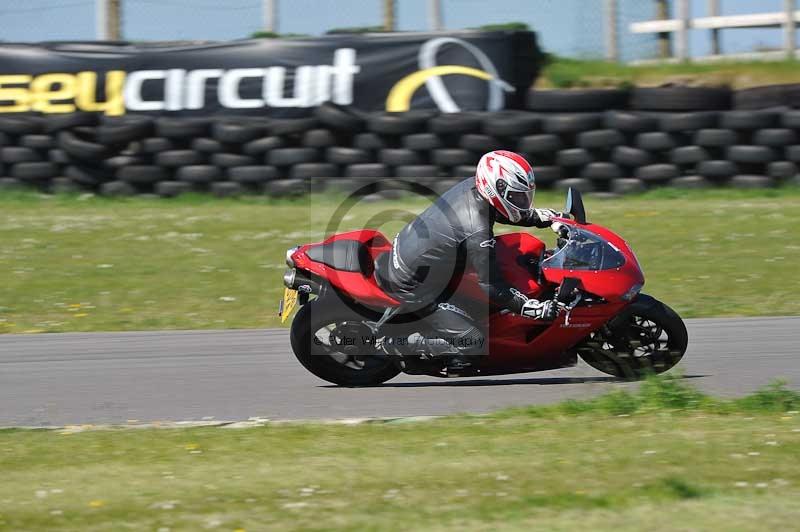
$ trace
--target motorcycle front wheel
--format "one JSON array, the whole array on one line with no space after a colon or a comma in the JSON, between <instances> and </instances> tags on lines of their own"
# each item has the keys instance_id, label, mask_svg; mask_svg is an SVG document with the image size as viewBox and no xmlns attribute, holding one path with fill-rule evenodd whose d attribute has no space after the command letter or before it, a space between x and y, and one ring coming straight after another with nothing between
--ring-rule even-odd
<instances>
[{"instance_id":1,"label":"motorcycle front wheel","mask_svg":"<svg viewBox=\"0 0 800 532\"><path fill-rule=\"evenodd\" d=\"M576 347L577 354L592 367L604 373L625 379L638 380L650 374L658 374L668 371L680 361L685 353L688 343L688 335L684 322L676 312L663 303L642 293L624 312L620 319L612 320L613 325L594 332L589 337Z\"/></svg>"},{"instance_id":2,"label":"motorcycle front wheel","mask_svg":"<svg viewBox=\"0 0 800 532\"><path fill-rule=\"evenodd\" d=\"M319 378L341 386L357 387L378 385L391 379L400 373L400 367L378 347L362 340L372 336L371 330L362 322L365 318L346 306L339 304L327 305L319 300L314 300L301 307L292 323L290 338L293 351L298 360L306 369Z\"/></svg>"}]
</instances>

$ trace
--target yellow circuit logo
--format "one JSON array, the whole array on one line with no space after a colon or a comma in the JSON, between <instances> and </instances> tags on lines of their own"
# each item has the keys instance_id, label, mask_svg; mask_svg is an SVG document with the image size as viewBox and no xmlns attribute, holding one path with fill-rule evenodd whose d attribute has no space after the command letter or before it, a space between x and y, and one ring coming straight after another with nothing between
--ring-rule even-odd
<instances>
[{"instance_id":1,"label":"yellow circuit logo","mask_svg":"<svg viewBox=\"0 0 800 532\"><path fill-rule=\"evenodd\" d=\"M91 112L102 112L111 116L121 115L125 113L123 93L126 76L125 71L109 71L105 73L105 94L103 98L97 98L98 74L90 71L74 73L49 73L36 76L15 74L11 75L0 75L0 113L40 112L45 114L58 113L69 113L78 111Z\"/></svg>"}]
</instances>

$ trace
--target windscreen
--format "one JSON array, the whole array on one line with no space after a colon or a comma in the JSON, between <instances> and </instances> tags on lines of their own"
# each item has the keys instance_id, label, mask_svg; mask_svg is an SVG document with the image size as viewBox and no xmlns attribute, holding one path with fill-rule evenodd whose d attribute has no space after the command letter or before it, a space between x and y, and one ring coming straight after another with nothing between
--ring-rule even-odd
<instances>
[{"instance_id":1,"label":"windscreen","mask_svg":"<svg viewBox=\"0 0 800 532\"><path fill-rule=\"evenodd\" d=\"M618 268L626 262L623 254L602 238L588 231L575 227L570 227L570 233L567 243L552 255L543 261L542 268L553 268L575 270L604 270Z\"/></svg>"}]
</instances>

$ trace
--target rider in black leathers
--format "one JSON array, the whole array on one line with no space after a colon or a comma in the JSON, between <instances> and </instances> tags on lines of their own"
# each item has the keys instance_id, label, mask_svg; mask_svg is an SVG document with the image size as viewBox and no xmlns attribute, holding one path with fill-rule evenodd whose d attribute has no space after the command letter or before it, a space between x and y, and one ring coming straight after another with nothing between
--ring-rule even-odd
<instances>
[{"instance_id":1,"label":"rider in black leathers","mask_svg":"<svg viewBox=\"0 0 800 532\"><path fill-rule=\"evenodd\" d=\"M458 278L469 265L477 274L479 284L489 297L490 306L534 318L553 319L555 311L554 302L530 299L503 279L496 264L493 226L495 222L526 227L549 227L555 212L548 209L532 209L532 190L527 205L517 210L518 221L511 221L479 191L481 179L471 178L462 181L442 195L437 201L401 230L394 240L390 256L378 262L377 278L383 289L403 303L404 310L420 312L437 335L420 339L430 354L450 357L449 367L465 367L471 364L468 356L483 354L485 350L485 335L478 326L485 315L475 316L489 309L466 308L453 300L458 296L450 292L451 280ZM520 157L509 152L490 152L482 160L493 154L508 154ZM530 187L534 188L532 171Z\"/></svg>"}]
</instances>

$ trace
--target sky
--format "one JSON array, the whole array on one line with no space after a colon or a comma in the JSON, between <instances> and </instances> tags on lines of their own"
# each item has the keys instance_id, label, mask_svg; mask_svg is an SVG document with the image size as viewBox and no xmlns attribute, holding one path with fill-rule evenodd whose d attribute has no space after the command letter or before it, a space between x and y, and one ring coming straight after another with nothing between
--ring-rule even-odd
<instances>
[{"instance_id":1,"label":"sky","mask_svg":"<svg viewBox=\"0 0 800 532\"><path fill-rule=\"evenodd\" d=\"M457 29L511 21L527 22L539 35L540 43L547 51L570 56L596 56L602 53L602 0L443 0L445 29ZM130 40L226 40L244 38L262 26L261 0L122 0L124 7L124 37ZM92 40L95 36L94 0L0 0L0 39L7 41ZM372 26L381 24L380 0L279 0L279 32L318 35L333 27ZM621 48L624 59L640 58L655 51L655 42L651 37L630 35L625 29L630 22L649 19L654 11L652 0L619 0ZM780 47L783 38L781 30L759 29L722 30L723 51L746 52L758 47ZM400 31L427 30L427 0L397 0L397 24ZM736 14L782 10L783 0L720 0L722 14ZM689 35L691 52L694 56L709 54L710 44L708 31L692 30ZM692 16L706 16L707 0L692 0Z\"/></svg>"}]
</instances>

